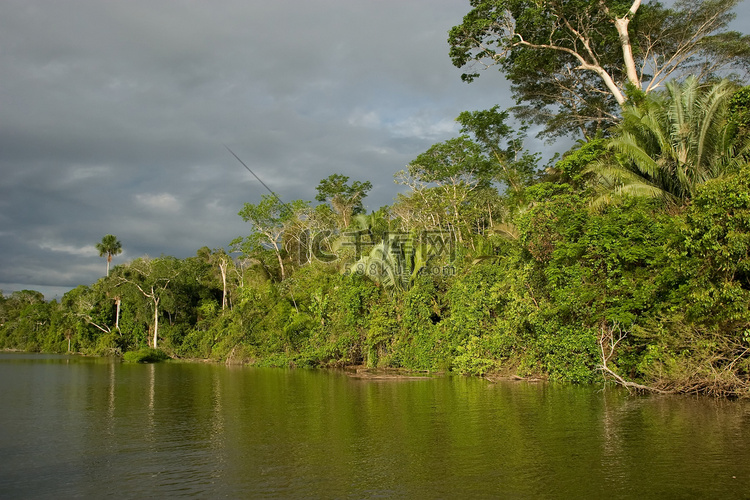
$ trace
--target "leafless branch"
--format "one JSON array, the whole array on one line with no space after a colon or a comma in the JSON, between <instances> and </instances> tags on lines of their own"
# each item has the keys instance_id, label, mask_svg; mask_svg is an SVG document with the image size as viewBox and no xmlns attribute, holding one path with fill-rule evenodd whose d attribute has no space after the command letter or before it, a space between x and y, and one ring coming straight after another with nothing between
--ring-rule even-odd
<instances>
[{"instance_id":1,"label":"leafless branch","mask_svg":"<svg viewBox=\"0 0 750 500\"><path fill-rule=\"evenodd\" d=\"M645 392L651 392L663 394L667 394L670 392L656 388L628 381L611 369L608 364L615 352L618 344L626 338L628 333L622 330L621 326L614 322L612 326L604 324L600 327L600 335L598 341L600 349L601 363L598 367L601 371L613 378L615 382L624 387L630 391Z\"/></svg>"}]
</instances>

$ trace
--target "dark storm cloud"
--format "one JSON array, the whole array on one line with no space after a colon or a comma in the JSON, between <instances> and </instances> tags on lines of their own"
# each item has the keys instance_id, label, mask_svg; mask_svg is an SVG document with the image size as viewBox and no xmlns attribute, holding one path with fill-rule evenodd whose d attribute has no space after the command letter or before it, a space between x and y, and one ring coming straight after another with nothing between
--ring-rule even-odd
<instances>
[{"instance_id":1,"label":"dark storm cloud","mask_svg":"<svg viewBox=\"0 0 750 500\"><path fill-rule=\"evenodd\" d=\"M390 203L398 189L392 175L432 144L456 134L454 119L461 110L511 104L501 75L490 75L467 87L447 57L447 32L469 9L468 2L452 0L268 0L199 2L195 1L6 0L0 4L0 224L0 287L5 293L25 287L40 290L51 297L77 285L91 283L104 274L105 264L93 247L107 232L119 236L125 251L114 263L146 255L192 256L200 246L221 247L250 229L237 215L244 202L257 203L265 191L223 147L225 142L283 199L314 199L317 182L335 171L375 185L367 203L372 209Z\"/></svg>"}]
</instances>

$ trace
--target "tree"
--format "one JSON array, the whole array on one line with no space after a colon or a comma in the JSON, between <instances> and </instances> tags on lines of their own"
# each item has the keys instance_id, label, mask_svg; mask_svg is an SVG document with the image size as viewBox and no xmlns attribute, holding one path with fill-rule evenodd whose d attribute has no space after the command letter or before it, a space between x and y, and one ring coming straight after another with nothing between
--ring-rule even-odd
<instances>
[{"instance_id":1,"label":"tree","mask_svg":"<svg viewBox=\"0 0 750 500\"><path fill-rule=\"evenodd\" d=\"M49 327L50 313L49 305L45 300L42 293L32 290L14 291L10 296L0 302L0 345L6 347L19 348L31 352L35 352L41 349L44 334Z\"/></svg>"},{"instance_id":2,"label":"tree","mask_svg":"<svg viewBox=\"0 0 750 500\"><path fill-rule=\"evenodd\" d=\"M226 309L228 304L228 272L235 265L232 259L223 248L211 250L205 246L197 251L197 257L202 261L210 265L212 270L219 272L221 281L222 293L222 311Z\"/></svg>"},{"instance_id":3,"label":"tree","mask_svg":"<svg viewBox=\"0 0 750 500\"><path fill-rule=\"evenodd\" d=\"M698 188L692 203L685 212L685 224L682 228L684 238L679 248L681 269L691 275L691 279L683 290L688 292L685 302L687 315L697 322L718 325L720 331L726 335L746 336L750 325L750 312L748 305L750 298L750 168L746 163L735 174L712 180ZM744 354L748 352L743 345Z\"/></svg>"},{"instance_id":4,"label":"tree","mask_svg":"<svg viewBox=\"0 0 750 500\"><path fill-rule=\"evenodd\" d=\"M506 74L518 105L514 110L520 117L547 125L541 135L552 136L581 133L588 138L598 130L619 120L619 108L627 99L627 85L649 92L659 87L669 79L695 74L701 79L710 78L723 71L740 70L747 71L750 60L750 37L725 29L734 16L731 11L741 0L680 0L670 9L657 2L645 4L638 0L471 0L472 10L449 32L450 56L455 66L476 70L476 66L487 68L496 65ZM469 83L480 75L475 71L461 75Z\"/></svg>"},{"instance_id":5,"label":"tree","mask_svg":"<svg viewBox=\"0 0 750 500\"><path fill-rule=\"evenodd\" d=\"M106 302L91 288L84 285L79 285L78 287L66 293L63 297L62 302L69 316L79 320L83 320L86 324L94 327L102 332L107 334L112 333L112 329L107 325L108 318L108 314L104 311Z\"/></svg>"},{"instance_id":6,"label":"tree","mask_svg":"<svg viewBox=\"0 0 750 500\"><path fill-rule=\"evenodd\" d=\"M416 182L403 171L397 174L395 182L409 186L412 192L407 193L398 193L395 204L390 208L399 229L409 232L439 229L443 227L446 215L441 207L440 194L436 188L429 188Z\"/></svg>"},{"instance_id":7,"label":"tree","mask_svg":"<svg viewBox=\"0 0 750 500\"><path fill-rule=\"evenodd\" d=\"M743 138L750 136L750 86L745 86L734 94L730 100L729 105L730 123L738 128L738 135Z\"/></svg>"},{"instance_id":8,"label":"tree","mask_svg":"<svg viewBox=\"0 0 750 500\"><path fill-rule=\"evenodd\" d=\"M249 252L268 247L272 248L279 264L282 280L286 278L282 255L282 245L281 238L287 223L294 216L295 212L305 207L307 203L301 200L294 201L291 205L281 202L279 198L274 195L263 195L260 203L256 205L245 203L244 207L238 214L243 220L252 224L254 232L244 240Z\"/></svg>"},{"instance_id":9,"label":"tree","mask_svg":"<svg viewBox=\"0 0 750 500\"><path fill-rule=\"evenodd\" d=\"M8 303L16 305L14 307L22 308L28 305L33 305L45 303L44 295L39 291L23 289L25 290L13 292L7 300Z\"/></svg>"},{"instance_id":10,"label":"tree","mask_svg":"<svg viewBox=\"0 0 750 500\"><path fill-rule=\"evenodd\" d=\"M136 289L144 297L148 299L153 310L152 335L152 346L155 350L158 346L158 337L160 310L160 305L167 294L168 288L177 276L178 271L175 266L176 259L170 258L150 259L146 257L137 259L124 268L117 278L120 285L127 284Z\"/></svg>"},{"instance_id":11,"label":"tree","mask_svg":"<svg viewBox=\"0 0 750 500\"><path fill-rule=\"evenodd\" d=\"M599 174L604 193L599 201L607 201L612 195L629 194L661 198L672 203L680 203L692 198L697 187L709 180L738 169L750 147L750 140L737 137L737 127L730 124L728 106L736 87L726 80L709 85L701 85L696 78L689 78L683 83L671 82L666 85L666 90L655 95L643 96L623 107L623 121L615 130L614 136L606 142L608 149L616 153L615 158L606 158L595 163L588 169Z\"/></svg>"},{"instance_id":12,"label":"tree","mask_svg":"<svg viewBox=\"0 0 750 500\"><path fill-rule=\"evenodd\" d=\"M331 262L337 258L332 253L332 244L338 236L337 229L340 219L330 206L326 204L321 204L314 207L306 205L298 207L293 216L287 220L283 229L283 236L284 248L288 255L297 257L295 263L301 266L312 262L313 258L325 262Z\"/></svg>"},{"instance_id":13,"label":"tree","mask_svg":"<svg viewBox=\"0 0 750 500\"><path fill-rule=\"evenodd\" d=\"M396 233L389 235L373 247L368 254L362 256L346 270L346 274L355 274L366 277L375 282L380 284L392 294L409 290L419 275L424 272L429 263L440 257L445 248L444 242L436 238L415 238Z\"/></svg>"},{"instance_id":14,"label":"tree","mask_svg":"<svg viewBox=\"0 0 750 500\"><path fill-rule=\"evenodd\" d=\"M509 188L516 194L533 181L540 155L539 153L532 154L523 148L527 128L524 124L519 130L515 130L505 122L509 116L509 111L499 111L497 105L488 110L460 113L456 120L462 125L460 132L466 134L472 134L482 149L489 157L497 162L498 168L492 171L493 177Z\"/></svg>"},{"instance_id":15,"label":"tree","mask_svg":"<svg viewBox=\"0 0 750 500\"><path fill-rule=\"evenodd\" d=\"M107 276L109 276L110 265L113 256L122 253L122 245L115 235L108 234L102 238L100 243L96 244L96 248L99 252L100 257L107 255Z\"/></svg>"},{"instance_id":16,"label":"tree","mask_svg":"<svg viewBox=\"0 0 750 500\"><path fill-rule=\"evenodd\" d=\"M424 213L430 213L436 228L447 222L457 241L463 241L462 230L466 226L463 216L464 206L473 192L481 186L488 187L493 177L496 164L485 155L481 147L465 135L463 135L434 145L411 162L406 169L395 174L396 183L409 186L413 190L413 195L421 199ZM405 201L403 196L400 200Z\"/></svg>"},{"instance_id":17,"label":"tree","mask_svg":"<svg viewBox=\"0 0 750 500\"><path fill-rule=\"evenodd\" d=\"M355 181L348 185L349 177L339 174L332 174L328 178L321 180L317 188L318 193L316 200L322 202L330 202L331 206L339 215L341 219L342 228L346 228L350 225L352 217L365 212L362 202L372 188L372 184L368 181L363 182Z\"/></svg>"}]
</instances>

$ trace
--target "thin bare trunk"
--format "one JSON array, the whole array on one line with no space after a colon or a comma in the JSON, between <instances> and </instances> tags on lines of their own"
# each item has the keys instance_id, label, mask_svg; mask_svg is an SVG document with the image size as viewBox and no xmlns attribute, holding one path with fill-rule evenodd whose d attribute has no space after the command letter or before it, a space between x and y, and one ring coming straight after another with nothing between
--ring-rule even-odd
<instances>
[{"instance_id":1,"label":"thin bare trunk","mask_svg":"<svg viewBox=\"0 0 750 500\"><path fill-rule=\"evenodd\" d=\"M117 331L121 334L119 326L120 309L121 305L121 298L117 296L115 300L116 304L116 322L115 327Z\"/></svg>"},{"instance_id":2,"label":"thin bare trunk","mask_svg":"<svg viewBox=\"0 0 750 500\"><path fill-rule=\"evenodd\" d=\"M283 263L283 260L281 256L280 250L276 244L274 244L276 251L277 260L278 260L280 266L281 276L282 282L285 278L285 271Z\"/></svg>"},{"instance_id":3,"label":"thin bare trunk","mask_svg":"<svg viewBox=\"0 0 750 500\"><path fill-rule=\"evenodd\" d=\"M219 266L222 278L223 289L222 306L222 310L225 310L227 305L227 270L228 262L223 259L219 262Z\"/></svg>"},{"instance_id":4,"label":"thin bare trunk","mask_svg":"<svg viewBox=\"0 0 750 500\"><path fill-rule=\"evenodd\" d=\"M154 322L153 345L154 350L157 348L158 332L158 306L160 301L154 296Z\"/></svg>"}]
</instances>

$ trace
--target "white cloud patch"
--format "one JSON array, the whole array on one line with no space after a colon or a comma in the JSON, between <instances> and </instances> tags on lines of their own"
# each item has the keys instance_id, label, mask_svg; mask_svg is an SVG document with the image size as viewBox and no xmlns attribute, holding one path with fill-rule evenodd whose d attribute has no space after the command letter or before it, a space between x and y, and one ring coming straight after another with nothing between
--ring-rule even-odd
<instances>
[{"instance_id":1,"label":"white cloud patch","mask_svg":"<svg viewBox=\"0 0 750 500\"><path fill-rule=\"evenodd\" d=\"M84 257L97 256L98 252L95 247L91 245L79 247L62 243L54 242L43 242L38 245L40 249L55 252Z\"/></svg>"},{"instance_id":2,"label":"white cloud patch","mask_svg":"<svg viewBox=\"0 0 750 500\"><path fill-rule=\"evenodd\" d=\"M165 193L149 194L135 194L136 203L158 211L173 212L177 212L181 208L181 204L172 194L164 192Z\"/></svg>"},{"instance_id":3,"label":"white cloud patch","mask_svg":"<svg viewBox=\"0 0 750 500\"><path fill-rule=\"evenodd\" d=\"M112 174L113 170L112 166L100 165L94 165L90 166L73 166L68 170L67 179L70 182L74 182L91 179L108 177Z\"/></svg>"},{"instance_id":4,"label":"white cloud patch","mask_svg":"<svg viewBox=\"0 0 750 500\"><path fill-rule=\"evenodd\" d=\"M437 121L432 117L421 114L411 116L405 119L395 122L391 129L394 136L405 138L413 138L433 140L438 138L457 134L459 128L454 120L444 118Z\"/></svg>"},{"instance_id":5,"label":"white cloud patch","mask_svg":"<svg viewBox=\"0 0 750 500\"><path fill-rule=\"evenodd\" d=\"M350 115L348 119L349 124L356 127L375 128L381 128L382 123L378 113L372 110L368 111L358 108L357 107Z\"/></svg>"},{"instance_id":6,"label":"white cloud patch","mask_svg":"<svg viewBox=\"0 0 750 500\"><path fill-rule=\"evenodd\" d=\"M373 129L386 129L391 136L399 138L410 138L431 140L457 134L459 128L454 119L443 117L436 117L433 112L422 110L404 116L404 112L399 110L389 110L383 113L373 110L366 110L357 107L348 117L348 125Z\"/></svg>"},{"instance_id":7,"label":"white cloud patch","mask_svg":"<svg viewBox=\"0 0 750 500\"><path fill-rule=\"evenodd\" d=\"M391 154L392 150L388 148L382 147L371 146L367 146L363 148L363 151L367 153L374 153L378 155L384 155Z\"/></svg>"}]
</instances>

